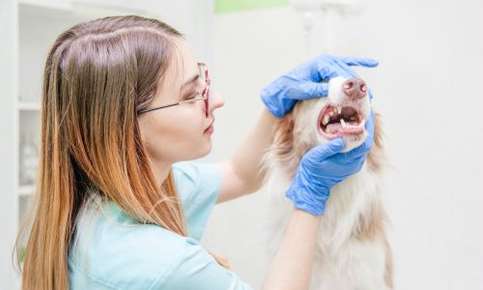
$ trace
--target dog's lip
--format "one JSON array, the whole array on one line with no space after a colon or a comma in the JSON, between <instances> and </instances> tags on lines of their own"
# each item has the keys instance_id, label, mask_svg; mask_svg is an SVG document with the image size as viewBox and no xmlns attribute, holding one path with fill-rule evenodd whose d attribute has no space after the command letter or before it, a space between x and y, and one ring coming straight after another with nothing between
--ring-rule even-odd
<instances>
[{"instance_id":1,"label":"dog's lip","mask_svg":"<svg viewBox=\"0 0 483 290\"><path fill-rule=\"evenodd\" d=\"M349 136L356 136L364 133L365 125L366 120L361 112L357 107L350 104L342 104L338 105L332 104L326 104L321 110L318 117L317 121L317 125L319 132L323 136L328 139L334 139L338 137ZM341 130L335 133L336 134L325 132L321 125L322 118L323 118L326 112L330 107L350 107L356 110L357 114L361 117L359 124L355 126L353 125L349 125Z\"/></svg>"}]
</instances>

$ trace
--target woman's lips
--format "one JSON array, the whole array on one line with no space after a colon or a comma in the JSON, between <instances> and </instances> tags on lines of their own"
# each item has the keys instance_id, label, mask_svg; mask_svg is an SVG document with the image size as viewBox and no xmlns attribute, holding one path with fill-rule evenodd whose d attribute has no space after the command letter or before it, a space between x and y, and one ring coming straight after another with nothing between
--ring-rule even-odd
<instances>
[{"instance_id":1,"label":"woman's lips","mask_svg":"<svg viewBox=\"0 0 483 290\"><path fill-rule=\"evenodd\" d=\"M210 124L204 131L204 133L210 133L210 134L212 133L214 128L213 129L214 120L215 119L213 119Z\"/></svg>"},{"instance_id":2,"label":"woman's lips","mask_svg":"<svg viewBox=\"0 0 483 290\"><path fill-rule=\"evenodd\" d=\"M212 134L214 130L213 125L211 125L211 126L206 129L205 129L204 133L207 134Z\"/></svg>"}]
</instances>

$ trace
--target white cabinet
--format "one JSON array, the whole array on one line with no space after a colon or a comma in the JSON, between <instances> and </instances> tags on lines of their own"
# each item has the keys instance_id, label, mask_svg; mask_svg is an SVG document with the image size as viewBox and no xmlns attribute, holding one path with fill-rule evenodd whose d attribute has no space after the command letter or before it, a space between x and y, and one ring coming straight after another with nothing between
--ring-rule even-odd
<instances>
[{"instance_id":1,"label":"white cabinet","mask_svg":"<svg viewBox=\"0 0 483 290\"><path fill-rule=\"evenodd\" d=\"M99 17L114 15L134 14L157 18L173 26L184 34L194 49L196 54L207 63L211 63L211 29L213 14L212 0L198 0L166 1L144 0L138 1L122 0L3 0L0 3L0 27L2 47L0 51L0 85L1 89L0 122L0 182L2 190L0 197L0 228L2 235L0 242L0 289L14 289L19 287L19 277L14 272L11 256L14 242L19 226L29 211L35 187L40 136L40 102L43 68L49 47L61 32L77 23Z\"/></svg>"}]
</instances>

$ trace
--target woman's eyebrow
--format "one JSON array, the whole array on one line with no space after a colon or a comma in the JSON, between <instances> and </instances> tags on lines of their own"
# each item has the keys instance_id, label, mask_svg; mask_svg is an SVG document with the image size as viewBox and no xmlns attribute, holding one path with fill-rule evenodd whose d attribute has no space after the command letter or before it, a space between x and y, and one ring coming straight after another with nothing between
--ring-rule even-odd
<instances>
[{"instance_id":1,"label":"woman's eyebrow","mask_svg":"<svg viewBox=\"0 0 483 290\"><path fill-rule=\"evenodd\" d=\"M196 85L196 81L199 79L199 75L197 76L195 76L183 84L180 90L180 94L179 99L181 100L186 97L186 94L193 91Z\"/></svg>"},{"instance_id":2,"label":"woman's eyebrow","mask_svg":"<svg viewBox=\"0 0 483 290\"><path fill-rule=\"evenodd\" d=\"M200 78L201 77L199 73L193 76L182 85L180 89L180 92L183 92L188 86L188 88L192 88L194 85ZM197 65L203 64L205 63L199 62L198 61Z\"/></svg>"},{"instance_id":3,"label":"woman's eyebrow","mask_svg":"<svg viewBox=\"0 0 483 290\"><path fill-rule=\"evenodd\" d=\"M182 90L186 89L184 88L190 86L197 81L200 77L199 73L198 75L197 73L196 75L192 77L181 86L181 90Z\"/></svg>"}]
</instances>

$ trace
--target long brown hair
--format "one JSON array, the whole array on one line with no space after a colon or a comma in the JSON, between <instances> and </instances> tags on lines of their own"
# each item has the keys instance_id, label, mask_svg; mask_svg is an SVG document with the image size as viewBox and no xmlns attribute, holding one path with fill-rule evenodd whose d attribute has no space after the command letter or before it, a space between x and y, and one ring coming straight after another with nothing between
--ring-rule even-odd
<instances>
[{"instance_id":1,"label":"long brown hair","mask_svg":"<svg viewBox=\"0 0 483 290\"><path fill-rule=\"evenodd\" d=\"M42 92L40 161L35 205L22 268L22 290L64 290L69 288L68 271L68 255L77 216L92 188L103 198L114 201L131 216L144 223L156 224L186 237L187 232L181 206L175 189L173 175L171 171L160 190L156 184L146 151L143 146L137 120L137 112L147 106L158 90L157 85L164 75L174 52L173 39L182 35L171 27L157 20L136 16L112 16L79 24L64 32L58 37L49 51L45 66Z\"/></svg>"}]
</instances>

